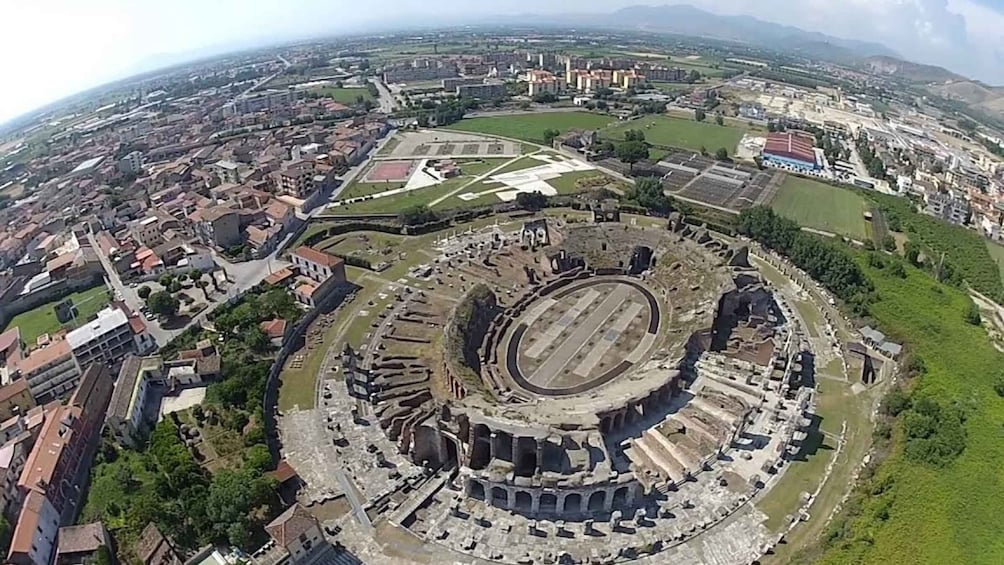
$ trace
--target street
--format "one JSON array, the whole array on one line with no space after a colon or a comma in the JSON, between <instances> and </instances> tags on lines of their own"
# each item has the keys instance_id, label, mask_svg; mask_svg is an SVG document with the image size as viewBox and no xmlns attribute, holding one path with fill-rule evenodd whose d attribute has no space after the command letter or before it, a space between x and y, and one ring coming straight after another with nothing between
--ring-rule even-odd
<instances>
[{"instance_id":1,"label":"street","mask_svg":"<svg viewBox=\"0 0 1004 565\"><path fill-rule=\"evenodd\" d=\"M392 114L396 109L397 104L396 103L393 95L384 83L377 78L371 78L370 81L377 87L379 94L379 102L380 112L386 114Z\"/></svg>"},{"instance_id":2,"label":"street","mask_svg":"<svg viewBox=\"0 0 1004 565\"><path fill-rule=\"evenodd\" d=\"M184 326L173 329L164 329L158 320L145 321L149 333L161 348L190 326L201 323L216 307L242 292L258 284L271 273L290 264L277 259L278 250L264 259L240 263L231 263L213 252L214 261L224 272L229 283L222 288L222 292L211 292L211 287L206 289L210 294L211 300L205 309L192 318ZM144 305L144 301L137 294L138 286L134 288L124 284L106 256L101 251L93 234L88 233L87 237L105 271L105 281L130 309L138 313Z\"/></svg>"}]
</instances>

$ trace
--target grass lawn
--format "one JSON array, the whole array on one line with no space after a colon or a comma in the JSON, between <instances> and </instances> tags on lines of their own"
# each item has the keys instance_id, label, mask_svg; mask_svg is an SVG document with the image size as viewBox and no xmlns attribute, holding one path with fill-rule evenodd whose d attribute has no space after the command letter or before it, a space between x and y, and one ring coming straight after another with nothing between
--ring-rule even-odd
<instances>
[{"instance_id":1,"label":"grass lawn","mask_svg":"<svg viewBox=\"0 0 1004 565\"><path fill-rule=\"evenodd\" d=\"M524 157L515 160L509 163L497 171L493 173L494 175L513 172L544 165L546 163L531 157Z\"/></svg>"},{"instance_id":2,"label":"grass lawn","mask_svg":"<svg viewBox=\"0 0 1004 565\"><path fill-rule=\"evenodd\" d=\"M963 452L942 466L909 459L900 438L892 456L883 463L853 503L860 510L854 518L844 518L832 527L838 535L831 536L820 563L1004 563L1004 546L1001 535L1000 507L1004 506L1004 451L1001 447L1004 401L994 392L994 384L1004 364L1004 356L991 345L983 328L966 324L962 315L970 300L963 291L936 282L923 272L907 266L905 280L872 268L863 257L859 262L876 289L879 300L868 308L882 332L903 339L914 354L922 358L927 372L915 380L911 394L914 404L921 398L932 399L944 408L954 404L965 413ZM899 438L903 429L900 423L894 437Z\"/></svg>"},{"instance_id":3,"label":"grass lawn","mask_svg":"<svg viewBox=\"0 0 1004 565\"><path fill-rule=\"evenodd\" d=\"M347 213L397 213L412 206L428 204L433 200L445 195L472 180L468 175L449 179L441 184L382 198L375 198L329 209L331 214Z\"/></svg>"},{"instance_id":4,"label":"grass lawn","mask_svg":"<svg viewBox=\"0 0 1004 565\"><path fill-rule=\"evenodd\" d=\"M403 242L403 236L378 232L366 232L354 232L333 237L321 242L318 246L320 250L340 255L352 255L362 257L386 257L394 254L394 250Z\"/></svg>"},{"instance_id":5,"label":"grass lawn","mask_svg":"<svg viewBox=\"0 0 1004 565\"><path fill-rule=\"evenodd\" d=\"M310 91L332 99L337 102L347 105L353 105L357 103L358 97L362 96L363 100L373 100L372 96L367 88L348 88L326 87L319 87Z\"/></svg>"},{"instance_id":6,"label":"grass lawn","mask_svg":"<svg viewBox=\"0 0 1004 565\"><path fill-rule=\"evenodd\" d=\"M869 226L863 215L869 208L868 203L855 192L811 180L789 175L771 205L776 212L797 222L802 226L847 236L863 241L869 237Z\"/></svg>"},{"instance_id":7,"label":"grass lawn","mask_svg":"<svg viewBox=\"0 0 1004 565\"><path fill-rule=\"evenodd\" d=\"M580 190L576 183L581 179L596 177L606 177L602 172L595 170L586 170L584 171L575 171L563 174L558 178L547 181L547 183L556 189L559 194L569 194L577 192ZM613 179L608 180L613 181Z\"/></svg>"},{"instance_id":8,"label":"grass lawn","mask_svg":"<svg viewBox=\"0 0 1004 565\"><path fill-rule=\"evenodd\" d=\"M681 118L665 116L646 116L641 118L615 124L604 130L604 135L618 140L622 139L628 130L643 130L647 142L657 145L662 145L698 151L703 147L712 154L720 147L726 148L731 156L743 137L743 130L739 128Z\"/></svg>"},{"instance_id":9,"label":"grass lawn","mask_svg":"<svg viewBox=\"0 0 1004 565\"><path fill-rule=\"evenodd\" d=\"M1004 279L1004 246L994 242L987 240L986 245L991 256L1001 274L1001 278Z\"/></svg>"},{"instance_id":10,"label":"grass lawn","mask_svg":"<svg viewBox=\"0 0 1004 565\"><path fill-rule=\"evenodd\" d=\"M476 159L460 160L456 161L460 168L462 175L474 177L482 175L510 161L510 159L504 158L485 158L483 159Z\"/></svg>"},{"instance_id":11,"label":"grass lawn","mask_svg":"<svg viewBox=\"0 0 1004 565\"><path fill-rule=\"evenodd\" d=\"M599 129L611 123L615 118L605 115L583 112L551 112L547 113L516 114L509 116L484 117L465 119L449 126L450 129L501 136L544 144L544 131L548 129L556 129L564 133L572 129Z\"/></svg>"},{"instance_id":12,"label":"grass lawn","mask_svg":"<svg viewBox=\"0 0 1004 565\"><path fill-rule=\"evenodd\" d=\"M374 183L354 182L339 194L338 199L342 200L375 194L389 190L397 189L405 186L405 182L378 182Z\"/></svg>"},{"instance_id":13,"label":"grass lawn","mask_svg":"<svg viewBox=\"0 0 1004 565\"><path fill-rule=\"evenodd\" d=\"M13 318L7 327L19 326L22 338L29 345L35 344L37 337L43 334L55 332L62 328L55 315L55 305L62 301L54 301L42 305L32 310L23 313ZM102 284L85 291L74 293L68 297L77 307L78 312L77 323L70 322L67 327L76 327L94 316L110 302L107 287Z\"/></svg>"}]
</instances>

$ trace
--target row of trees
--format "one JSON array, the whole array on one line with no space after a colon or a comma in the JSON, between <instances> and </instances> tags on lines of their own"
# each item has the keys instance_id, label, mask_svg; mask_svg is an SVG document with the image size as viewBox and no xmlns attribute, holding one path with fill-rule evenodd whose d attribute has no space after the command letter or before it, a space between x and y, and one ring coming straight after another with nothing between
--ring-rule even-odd
<instances>
[{"instance_id":1,"label":"row of trees","mask_svg":"<svg viewBox=\"0 0 1004 565\"><path fill-rule=\"evenodd\" d=\"M777 215L769 208L760 206L744 210L740 215L738 228L739 232L759 242L766 247L789 258L792 262L836 295L848 303L859 313L864 313L872 299L873 286L847 250L842 246L802 231L796 222Z\"/></svg>"}]
</instances>

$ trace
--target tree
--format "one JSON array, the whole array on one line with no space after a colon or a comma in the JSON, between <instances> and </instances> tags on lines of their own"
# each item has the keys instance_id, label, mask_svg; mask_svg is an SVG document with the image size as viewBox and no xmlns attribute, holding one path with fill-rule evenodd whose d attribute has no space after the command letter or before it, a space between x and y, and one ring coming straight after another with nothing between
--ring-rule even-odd
<instances>
[{"instance_id":1,"label":"tree","mask_svg":"<svg viewBox=\"0 0 1004 565\"><path fill-rule=\"evenodd\" d=\"M151 294L147 300L147 305L153 313L170 318L176 315L179 307L179 300L170 293L166 291L160 291Z\"/></svg>"},{"instance_id":2,"label":"tree","mask_svg":"<svg viewBox=\"0 0 1004 565\"><path fill-rule=\"evenodd\" d=\"M253 351L261 353L266 352L271 344L268 337L260 327L256 325L252 325L242 333L241 338L244 343Z\"/></svg>"},{"instance_id":3,"label":"tree","mask_svg":"<svg viewBox=\"0 0 1004 565\"><path fill-rule=\"evenodd\" d=\"M886 251L893 252L897 251L897 244L895 239L892 235L888 234L883 237L882 243L883 247Z\"/></svg>"},{"instance_id":4,"label":"tree","mask_svg":"<svg viewBox=\"0 0 1004 565\"><path fill-rule=\"evenodd\" d=\"M543 134L544 144L550 146L553 144L553 140L558 137L561 133L558 129L549 129L544 130Z\"/></svg>"},{"instance_id":5,"label":"tree","mask_svg":"<svg viewBox=\"0 0 1004 565\"><path fill-rule=\"evenodd\" d=\"M113 565L114 562L112 558L111 552L107 546L102 544L97 548L96 554L95 565Z\"/></svg>"},{"instance_id":6,"label":"tree","mask_svg":"<svg viewBox=\"0 0 1004 565\"><path fill-rule=\"evenodd\" d=\"M623 162L629 164L631 170L633 170L633 164L649 157L649 150L647 145L641 141L627 141L618 145L616 149L617 158Z\"/></svg>"},{"instance_id":7,"label":"tree","mask_svg":"<svg viewBox=\"0 0 1004 565\"><path fill-rule=\"evenodd\" d=\"M703 110L699 108L695 110L695 120L699 122L703 122L706 118L706 114L704 110Z\"/></svg>"},{"instance_id":8,"label":"tree","mask_svg":"<svg viewBox=\"0 0 1004 565\"><path fill-rule=\"evenodd\" d=\"M994 384L994 390L998 396L1004 398L1004 375L997 375Z\"/></svg>"},{"instance_id":9,"label":"tree","mask_svg":"<svg viewBox=\"0 0 1004 565\"><path fill-rule=\"evenodd\" d=\"M438 214L428 208L424 205L417 205L408 208L399 213L399 220L405 225L411 226L429 223L437 221L439 218Z\"/></svg>"},{"instance_id":10,"label":"tree","mask_svg":"<svg viewBox=\"0 0 1004 565\"><path fill-rule=\"evenodd\" d=\"M963 317L965 322L971 325L978 326L981 324L981 317L979 309L975 303L971 299L963 312Z\"/></svg>"},{"instance_id":11,"label":"tree","mask_svg":"<svg viewBox=\"0 0 1004 565\"><path fill-rule=\"evenodd\" d=\"M158 283L164 288L168 288L174 280L174 277L170 274L165 273L158 279Z\"/></svg>"},{"instance_id":12,"label":"tree","mask_svg":"<svg viewBox=\"0 0 1004 565\"><path fill-rule=\"evenodd\" d=\"M137 289L137 296L142 300L146 300L150 295L152 291L149 286L144 285Z\"/></svg>"},{"instance_id":13,"label":"tree","mask_svg":"<svg viewBox=\"0 0 1004 565\"><path fill-rule=\"evenodd\" d=\"M727 149L721 146L716 152L716 159L720 161L725 161L729 158Z\"/></svg>"},{"instance_id":14,"label":"tree","mask_svg":"<svg viewBox=\"0 0 1004 565\"><path fill-rule=\"evenodd\" d=\"M635 198L639 205L651 211L661 214L668 214L671 210L671 203L664 193L662 185L658 179L650 178L644 178L636 181L635 188Z\"/></svg>"},{"instance_id":15,"label":"tree","mask_svg":"<svg viewBox=\"0 0 1004 565\"><path fill-rule=\"evenodd\" d=\"M545 207L547 203L547 197L541 193L536 191L531 192L520 192L516 197L515 201L517 205L526 210L536 211Z\"/></svg>"},{"instance_id":16,"label":"tree","mask_svg":"<svg viewBox=\"0 0 1004 565\"><path fill-rule=\"evenodd\" d=\"M719 115L716 115L715 120L716 124L720 126L724 126L724 120L723 116Z\"/></svg>"},{"instance_id":17,"label":"tree","mask_svg":"<svg viewBox=\"0 0 1004 565\"><path fill-rule=\"evenodd\" d=\"M198 280L193 284L203 292L204 298L207 303L210 301L208 294L207 288L210 284L202 280Z\"/></svg>"},{"instance_id":18,"label":"tree","mask_svg":"<svg viewBox=\"0 0 1004 565\"><path fill-rule=\"evenodd\" d=\"M632 129L625 132L624 140L629 142L632 141L645 142L645 136L644 131L640 130L636 130Z\"/></svg>"},{"instance_id":19,"label":"tree","mask_svg":"<svg viewBox=\"0 0 1004 565\"><path fill-rule=\"evenodd\" d=\"M547 104L557 102L558 98L555 94L548 92L543 92L536 94L533 98L534 103Z\"/></svg>"},{"instance_id":20,"label":"tree","mask_svg":"<svg viewBox=\"0 0 1004 565\"><path fill-rule=\"evenodd\" d=\"M701 73L696 70L692 70L688 76L688 82L693 83L699 82L702 77Z\"/></svg>"}]
</instances>

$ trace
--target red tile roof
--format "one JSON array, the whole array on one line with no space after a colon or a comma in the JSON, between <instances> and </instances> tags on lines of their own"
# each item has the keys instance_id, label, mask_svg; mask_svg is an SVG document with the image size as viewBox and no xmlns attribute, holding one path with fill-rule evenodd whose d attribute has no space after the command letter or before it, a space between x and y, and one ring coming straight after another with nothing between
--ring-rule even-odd
<instances>
[{"instance_id":1,"label":"red tile roof","mask_svg":"<svg viewBox=\"0 0 1004 565\"><path fill-rule=\"evenodd\" d=\"M798 133L793 131L770 133L763 151L765 153L782 157L810 163L816 163L816 155L814 149L814 141L812 137L805 134Z\"/></svg>"},{"instance_id":2,"label":"red tile roof","mask_svg":"<svg viewBox=\"0 0 1004 565\"><path fill-rule=\"evenodd\" d=\"M343 263L342 259L335 256L315 249L307 246L302 246L294 250L293 254L300 257L305 260L322 266L333 267Z\"/></svg>"}]
</instances>

